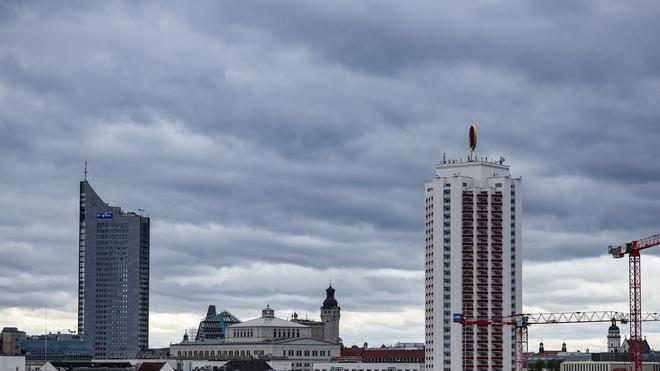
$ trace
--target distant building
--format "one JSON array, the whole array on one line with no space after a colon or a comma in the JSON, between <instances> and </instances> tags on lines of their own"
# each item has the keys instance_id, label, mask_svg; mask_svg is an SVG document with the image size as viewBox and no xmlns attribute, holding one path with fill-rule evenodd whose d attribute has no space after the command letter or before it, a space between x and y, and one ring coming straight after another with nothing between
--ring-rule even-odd
<instances>
[{"instance_id":1,"label":"distant building","mask_svg":"<svg viewBox=\"0 0 660 371\"><path fill-rule=\"evenodd\" d=\"M368 348L366 342L364 347L359 347L355 346L349 347L342 347L341 352L341 361L354 361L366 363L419 363L424 364L424 348L396 348L392 347Z\"/></svg>"},{"instance_id":2,"label":"distant building","mask_svg":"<svg viewBox=\"0 0 660 371\"><path fill-rule=\"evenodd\" d=\"M320 308L320 313L321 321L316 321L305 319L299 319L297 313L294 313L291 321L302 324L311 328L311 337L314 339L337 344L341 343L341 339L339 336L339 327L341 311L337 301L334 296L336 290L330 285L326 290L326 297Z\"/></svg>"},{"instance_id":3,"label":"distant building","mask_svg":"<svg viewBox=\"0 0 660 371\"><path fill-rule=\"evenodd\" d=\"M538 353L528 353L528 362L531 364L539 360L545 362L555 360L562 362L567 361L592 361L592 353L584 352L572 352L552 350L544 350L544 352Z\"/></svg>"},{"instance_id":4,"label":"distant building","mask_svg":"<svg viewBox=\"0 0 660 371\"><path fill-rule=\"evenodd\" d=\"M136 359L142 360L165 359L169 359L169 347L162 348L151 348L144 350L138 351Z\"/></svg>"},{"instance_id":5,"label":"distant building","mask_svg":"<svg viewBox=\"0 0 660 371\"><path fill-rule=\"evenodd\" d=\"M193 361L187 360L181 362L181 366L178 371L264 371L271 370L286 371L291 370L290 364L277 361L251 360L236 360L214 361L203 361L195 360Z\"/></svg>"},{"instance_id":6,"label":"distant building","mask_svg":"<svg viewBox=\"0 0 660 371\"><path fill-rule=\"evenodd\" d=\"M577 362L568 361L561 363L561 371L630 371L633 367L630 362L595 362L591 361L583 362ZM644 362L642 369L644 371L660 371L660 363L652 362Z\"/></svg>"},{"instance_id":7,"label":"distant building","mask_svg":"<svg viewBox=\"0 0 660 371\"><path fill-rule=\"evenodd\" d=\"M248 360L252 359L271 360L279 360L289 365L292 370L300 370L311 371L314 362L327 361L340 355L340 348L338 344L311 338L312 330L309 326L275 317L275 311L268 306L262 310L262 316L258 318L228 326L224 338L211 340L185 341L170 346L170 355L183 360Z\"/></svg>"},{"instance_id":8,"label":"distant building","mask_svg":"<svg viewBox=\"0 0 660 371\"><path fill-rule=\"evenodd\" d=\"M0 353L7 355L19 355L21 352L21 342L27 338L26 333L22 331L20 331L15 327L4 327L0 334Z\"/></svg>"},{"instance_id":9,"label":"distant building","mask_svg":"<svg viewBox=\"0 0 660 371\"><path fill-rule=\"evenodd\" d=\"M391 371L395 370L421 371L425 370L425 353L424 348L398 347L394 347L368 348L366 342L363 347L351 346L353 347L342 347L341 352L341 356L335 358L328 362L322 362L314 363L314 371L362 371L366 370L377 371Z\"/></svg>"},{"instance_id":10,"label":"distant building","mask_svg":"<svg viewBox=\"0 0 660 371\"><path fill-rule=\"evenodd\" d=\"M31 371L136 371L136 367L129 362L117 360L118 361L49 361L39 367L33 367Z\"/></svg>"},{"instance_id":11,"label":"distant building","mask_svg":"<svg viewBox=\"0 0 660 371\"><path fill-rule=\"evenodd\" d=\"M626 338L621 345L620 350L620 351L624 353L628 353L630 350L630 340ZM645 338L642 343L642 353L647 354L651 352L651 348L649 344Z\"/></svg>"},{"instance_id":12,"label":"distant building","mask_svg":"<svg viewBox=\"0 0 660 371\"><path fill-rule=\"evenodd\" d=\"M381 348L385 348L404 349L424 349L424 343L420 342L398 342L390 346L381 346Z\"/></svg>"},{"instance_id":13,"label":"distant building","mask_svg":"<svg viewBox=\"0 0 660 371\"><path fill-rule=\"evenodd\" d=\"M26 371L26 366L25 357L20 356L0 355L0 371Z\"/></svg>"},{"instance_id":14,"label":"distant building","mask_svg":"<svg viewBox=\"0 0 660 371\"><path fill-rule=\"evenodd\" d=\"M609 327L607 336L608 352L613 352L615 353L620 352L621 343L621 339L619 327L616 325L616 321L612 319L612 325Z\"/></svg>"},{"instance_id":15,"label":"distant building","mask_svg":"<svg viewBox=\"0 0 660 371\"><path fill-rule=\"evenodd\" d=\"M200 323L194 340L217 339L225 338L227 327L242 322L236 317L227 311L223 311L219 313L216 313L215 305L209 305L206 316Z\"/></svg>"},{"instance_id":16,"label":"distant building","mask_svg":"<svg viewBox=\"0 0 660 371\"><path fill-rule=\"evenodd\" d=\"M90 342L82 339L77 335L71 334L58 334L53 334L30 336L21 342L21 353L29 360L69 361L78 360L91 360L93 356L92 346Z\"/></svg>"},{"instance_id":17,"label":"distant building","mask_svg":"<svg viewBox=\"0 0 660 371\"><path fill-rule=\"evenodd\" d=\"M457 371L467 369L509 370L514 367L515 359L514 335L511 326L492 326L462 325L454 321L454 314L461 314L468 318L499 318L522 312L522 179L510 176L509 166L503 165L503 160L489 161L472 156L466 161L443 160L436 168L435 176L425 184L425 333L426 369L440 371Z\"/></svg>"},{"instance_id":18,"label":"distant building","mask_svg":"<svg viewBox=\"0 0 660 371\"><path fill-rule=\"evenodd\" d=\"M319 362L314 364L314 371L363 371L367 370L374 371L424 371L425 369L423 363L409 363L405 362L399 363L376 363L356 362L352 363L338 362Z\"/></svg>"},{"instance_id":19,"label":"distant building","mask_svg":"<svg viewBox=\"0 0 660 371\"><path fill-rule=\"evenodd\" d=\"M150 218L133 212L125 212L119 207L109 205L100 198L87 181L83 179L80 183L79 246L78 334L92 343L94 355L99 358L121 358L134 357L137 352L148 348L149 316L149 278Z\"/></svg>"}]
</instances>

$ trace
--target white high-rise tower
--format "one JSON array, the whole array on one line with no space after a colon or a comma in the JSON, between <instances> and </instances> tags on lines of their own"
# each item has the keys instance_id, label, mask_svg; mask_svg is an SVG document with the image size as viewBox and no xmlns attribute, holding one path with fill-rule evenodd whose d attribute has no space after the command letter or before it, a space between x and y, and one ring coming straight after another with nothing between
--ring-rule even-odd
<instances>
[{"instance_id":1,"label":"white high-rise tower","mask_svg":"<svg viewBox=\"0 0 660 371\"><path fill-rule=\"evenodd\" d=\"M522 215L521 178L511 178L508 166L503 165L504 160L490 161L471 156L465 161L444 160L436 169L436 175L425 186L426 202L425 331L425 356L426 370L456 371L461 370L512 370L515 362L514 332L511 326L464 326L453 321L453 314L462 314L467 318L494 319L522 311L521 229ZM474 139L473 150L476 143L476 131L471 131Z\"/></svg>"}]
</instances>

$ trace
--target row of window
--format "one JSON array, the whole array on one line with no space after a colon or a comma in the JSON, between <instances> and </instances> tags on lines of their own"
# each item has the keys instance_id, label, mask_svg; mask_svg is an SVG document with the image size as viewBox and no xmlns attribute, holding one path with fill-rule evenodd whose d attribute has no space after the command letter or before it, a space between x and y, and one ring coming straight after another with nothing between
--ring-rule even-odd
<instances>
[{"instance_id":1,"label":"row of window","mask_svg":"<svg viewBox=\"0 0 660 371\"><path fill-rule=\"evenodd\" d=\"M189 357L212 356L210 357L218 356L239 357L260 356L264 356L264 350L257 350L259 349L252 350L246 349L248 350L218 350L217 352L214 350L179 350L175 353L177 357ZM330 350L282 350L282 356L297 357L327 357L331 356Z\"/></svg>"}]
</instances>

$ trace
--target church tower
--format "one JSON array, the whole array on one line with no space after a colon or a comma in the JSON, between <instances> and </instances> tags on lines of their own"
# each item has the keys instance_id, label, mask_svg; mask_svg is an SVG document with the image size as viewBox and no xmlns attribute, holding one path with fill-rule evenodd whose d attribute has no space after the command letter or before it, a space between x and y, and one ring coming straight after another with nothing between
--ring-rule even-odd
<instances>
[{"instance_id":1,"label":"church tower","mask_svg":"<svg viewBox=\"0 0 660 371\"><path fill-rule=\"evenodd\" d=\"M609 328L607 338L608 348L608 352L620 352L621 341L620 338L620 330L616 324L616 320L612 319L612 324Z\"/></svg>"},{"instance_id":2,"label":"church tower","mask_svg":"<svg viewBox=\"0 0 660 371\"><path fill-rule=\"evenodd\" d=\"M326 297L321 308L321 319L324 324L324 341L336 344L340 342L339 333L340 309L337 301L334 296L335 290L331 285L326 290Z\"/></svg>"}]
</instances>

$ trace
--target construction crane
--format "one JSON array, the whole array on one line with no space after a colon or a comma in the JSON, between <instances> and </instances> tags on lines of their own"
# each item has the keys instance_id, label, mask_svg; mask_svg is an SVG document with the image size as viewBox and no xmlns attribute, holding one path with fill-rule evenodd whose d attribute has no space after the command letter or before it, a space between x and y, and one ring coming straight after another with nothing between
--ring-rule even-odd
<instances>
[{"instance_id":1,"label":"construction crane","mask_svg":"<svg viewBox=\"0 0 660 371\"><path fill-rule=\"evenodd\" d=\"M463 326L489 326L494 327L513 326L515 333L515 357L516 371L525 371L528 369L527 364L528 342L528 325L584 323L607 322L615 321L624 324L630 322L630 314L621 312L611 311L591 311L585 312L577 311L572 312L533 313L517 314L505 317L489 318L467 318L460 314L454 314L453 321L459 323ZM660 313L640 313L640 321L660 321ZM464 355L463 365L467 363ZM466 349L464 336L464 345L463 349Z\"/></svg>"},{"instance_id":2,"label":"construction crane","mask_svg":"<svg viewBox=\"0 0 660 371\"><path fill-rule=\"evenodd\" d=\"M641 260L640 251L655 246L660 245L660 233L640 240L635 240L616 247L608 246L608 253L615 258L623 258L627 253L629 256L629 276L630 330L630 359L632 364L634 364L634 371L642 371L642 365L643 343L641 323Z\"/></svg>"}]
</instances>

